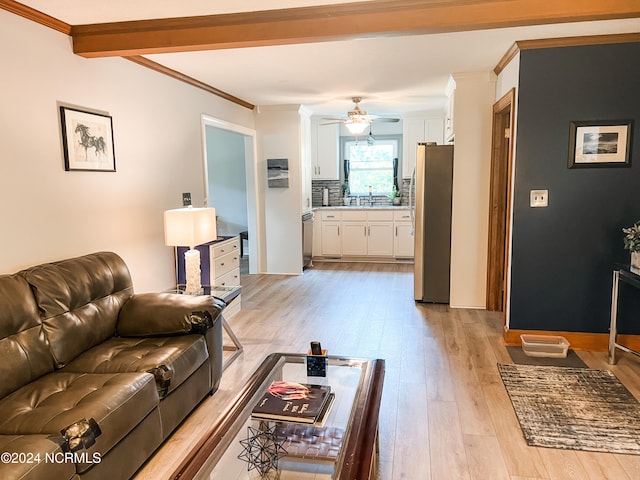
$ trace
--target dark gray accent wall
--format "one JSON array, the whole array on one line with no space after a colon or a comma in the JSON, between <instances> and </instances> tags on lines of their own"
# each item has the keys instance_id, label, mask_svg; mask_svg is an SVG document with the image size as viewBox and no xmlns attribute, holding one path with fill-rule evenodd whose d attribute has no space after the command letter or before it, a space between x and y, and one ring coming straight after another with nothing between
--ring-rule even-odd
<instances>
[{"instance_id":1,"label":"dark gray accent wall","mask_svg":"<svg viewBox=\"0 0 640 480\"><path fill-rule=\"evenodd\" d=\"M510 325L511 329L593 332L608 332L611 299L612 270L616 262L629 263L629 253L624 249L621 229L640 219L640 43L528 50L521 51L515 172ZM631 168L593 168L571 169L567 167L570 121L633 119ZM629 333L640 331L640 295L632 289L625 289L622 308L625 318L635 313L637 327ZM531 189L549 189L549 207L532 209L528 204Z\"/></svg>"}]
</instances>

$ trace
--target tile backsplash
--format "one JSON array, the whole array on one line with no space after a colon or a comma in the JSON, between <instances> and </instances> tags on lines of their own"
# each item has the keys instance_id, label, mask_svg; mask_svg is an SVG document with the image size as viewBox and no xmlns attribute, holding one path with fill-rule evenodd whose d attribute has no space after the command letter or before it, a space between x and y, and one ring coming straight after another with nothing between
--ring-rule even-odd
<instances>
[{"instance_id":1,"label":"tile backsplash","mask_svg":"<svg viewBox=\"0 0 640 480\"><path fill-rule=\"evenodd\" d=\"M340 206L344 205L342 196L341 183L339 180L312 180L312 207L322 207L323 188L327 188L329 193L329 206ZM401 206L409 206L409 201L410 179L403 179L401 189ZM389 199L385 196L372 196L374 205L390 205ZM367 206L369 200L368 196L361 197L361 205ZM351 205L355 206L358 203L356 197L351 197Z\"/></svg>"}]
</instances>

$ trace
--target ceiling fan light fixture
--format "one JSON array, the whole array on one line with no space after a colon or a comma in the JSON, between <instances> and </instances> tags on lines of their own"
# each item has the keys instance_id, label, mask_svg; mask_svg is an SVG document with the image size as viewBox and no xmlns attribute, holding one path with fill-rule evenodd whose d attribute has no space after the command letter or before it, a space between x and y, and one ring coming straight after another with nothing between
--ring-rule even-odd
<instances>
[{"instance_id":1,"label":"ceiling fan light fixture","mask_svg":"<svg viewBox=\"0 0 640 480\"><path fill-rule=\"evenodd\" d=\"M331 120L333 124L338 123L344 124L352 135L358 136L364 132L368 126L370 126L373 121L392 122L397 122L400 120L396 118L385 118L375 119L368 115L366 111L362 110L359 106L359 102L363 99L360 97L352 97L352 100L355 104L353 109L347 112L347 118L326 118L326 120Z\"/></svg>"},{"instance_id":2,"label":"ceiling fan light fixture","mask_svg":"<svg viewBox=\"0 0 640 480\"><path fill-rule=\"evenodd\" d=\"M369 123L365 120L350 120L346 122L345 121L345 125L351 134L356 135L362 134L369 125Z\"/></svg>"}]
</instances>

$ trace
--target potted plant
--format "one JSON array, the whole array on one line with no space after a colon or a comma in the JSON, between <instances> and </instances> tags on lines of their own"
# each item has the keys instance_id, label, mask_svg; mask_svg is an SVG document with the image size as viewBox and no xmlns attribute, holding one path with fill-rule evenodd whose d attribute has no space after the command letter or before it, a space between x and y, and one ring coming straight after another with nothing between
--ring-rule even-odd
<instances>
[{"instance_id":1,"label":"potted plant","mask_svg":"<svg viewBox=\"0 0 640 480\"><path fill-rule=\"evenodd\" d=\"M342 188L343 200L344 205L349 205L350 203L349 192L349 185L348 181L346 181L342 183L341 188Z\"/></svg>"},{"instance_id":2,"label":"potted plant","mask_svg":"<svg viewBox=\"0 0 640 480\"><path fill-rule=\"evenodd\" d=\"M621 229L625 235L624 240L624 248L631 252L631 265L635 267L640 269L640 220L630 227Z\"/></svg>"},{"instance_id":3,"label":"potted plant","mask_svg":"<svg viewBox=\"0 0 640 480\"><path fill-rule=\"evenodd\" d=\"M395 184L394 186L393 184L392 191L388 196L389 201L394 205L400 205L401 199L401 194Z\"/></svg>"}]
</instances>

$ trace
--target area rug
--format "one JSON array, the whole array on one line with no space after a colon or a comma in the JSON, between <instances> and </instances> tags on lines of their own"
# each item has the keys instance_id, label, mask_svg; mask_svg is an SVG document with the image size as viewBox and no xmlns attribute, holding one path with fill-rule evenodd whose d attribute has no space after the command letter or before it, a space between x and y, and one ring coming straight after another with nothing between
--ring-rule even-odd
<instances>
[{"instance_id":1,"label":"area rug","mask_svg":"<svg viewBox=\"0 0 640 480\"><path fill-rule=\"evenodd\" d=\"M640 404L610 371L579 368L498 364L500 374L513 406L528 445L532 446L628 454L640 454Z\"/></svg>"},{"instance_id":2,"label":"area rug","mask_svg":"<svg viewBox=\"0 0 640 480\"><path fill-rule=\"evenodd\" d=\"M581 358L572 349L568 350L566 358L533 357L526 355L520 346L508 346L507 350L514 363L525 365L552 366L582 368L587 368L587 366Z\"/></svg>"}]
</instances>

